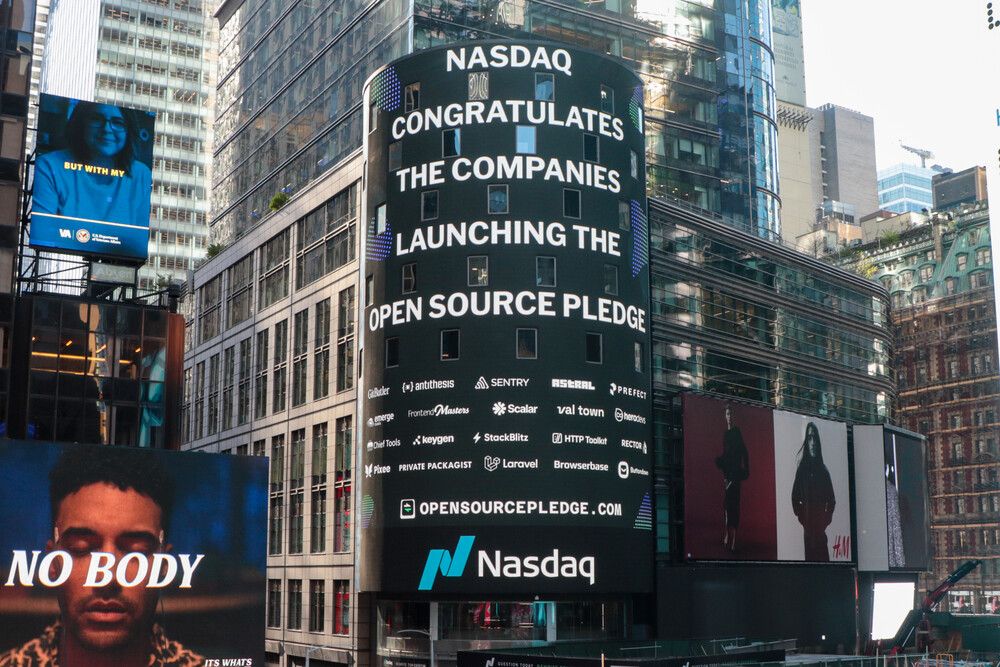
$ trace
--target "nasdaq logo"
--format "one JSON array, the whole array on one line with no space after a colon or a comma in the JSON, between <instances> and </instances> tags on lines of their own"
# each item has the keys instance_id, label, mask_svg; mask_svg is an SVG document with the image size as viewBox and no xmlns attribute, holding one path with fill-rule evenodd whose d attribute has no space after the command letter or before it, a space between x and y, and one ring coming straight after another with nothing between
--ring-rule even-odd
<instances>
[{"instance_id":1,"label":"nasdaq logo","mask_svg":"<svg viewBox=\"0 0 1000 667\"><path fill-rule=\"evenodd\" d=\"M433 549L429 551L417 590L426 591L432 590L438 573L446 577L461 577L465 570L475 538L474 536L460 536L453 553L445 549Z\"/></svg>"}]
</instances>

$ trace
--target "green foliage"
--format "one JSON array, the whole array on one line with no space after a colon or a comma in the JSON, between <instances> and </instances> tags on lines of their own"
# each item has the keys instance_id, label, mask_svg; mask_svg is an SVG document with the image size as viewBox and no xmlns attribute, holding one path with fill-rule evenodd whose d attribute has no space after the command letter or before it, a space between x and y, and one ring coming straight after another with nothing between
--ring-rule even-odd
<instances>
[{"instance_id":1,"label":"green foliage","mask_svg":"<svg viewBox=\"0 0 1000 667\"><path fill-rule=\"evenodd\" d=\"M214 243L208 246L206 252L207 258L211 259L222 252L225 248L224 244Z\"/></svg>"},{"instance_id":2,"label":"green foliage","mask_svg":"<svg viewBox=\"0 0 1000 667\"><path fill-rule=\"evenodd\" d=\"M289 195L283 192L277 192L271 199L268 206L271 211L277 211L287 204L290 198Z\"/></svg>"},{"instance_id":3,"label":"green foliage","mask_svg":"<svg viewBox=\"0 0 1000 667\"><path fill-rule=\"evenodd\" d=\"M899 242L901 238L900 232L892 230L886 230L880 237L880 241L881 245L885 245L890 246L895 244Z\"/></svg>"}]
</instances>

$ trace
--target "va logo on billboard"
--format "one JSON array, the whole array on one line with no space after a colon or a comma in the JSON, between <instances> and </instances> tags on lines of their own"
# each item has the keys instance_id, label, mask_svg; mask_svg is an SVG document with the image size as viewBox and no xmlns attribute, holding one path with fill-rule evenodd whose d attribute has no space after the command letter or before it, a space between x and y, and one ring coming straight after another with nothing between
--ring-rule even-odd
<instances>
[{"instance_id":1,"label":"va logo on billboard","mask_svg":"<svg viewBox=\"0 0 1000 667\"><path fill-rule=\"evenodd\" d=\"M432 590L438 573L446 577L461 577L465 570L475 538L474 536L460 536L453 553L445 549L433 549L429 552L418 587L420 591Z\"/></svg>"}]
</instances>

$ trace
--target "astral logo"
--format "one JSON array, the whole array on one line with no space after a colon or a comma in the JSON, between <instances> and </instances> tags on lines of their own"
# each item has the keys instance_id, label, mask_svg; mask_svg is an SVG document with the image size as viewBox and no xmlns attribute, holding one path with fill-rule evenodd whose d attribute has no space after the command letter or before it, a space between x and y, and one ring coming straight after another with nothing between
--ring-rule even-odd
<instances>
[{"instance_id":1,"label":"astral logo","mask_svg":"<svg viewBox=\"0 0 1000 667\"><path fill-rule=\"evenodd\" d=\"M552 378L551 383L551 388L567 389L571 389L591 391L595 390L593 383L589 380L561 379Z\"/></svg>"},{"instance_id":2,"label":"astral logo","mask_svg":"<svg viewBox=\"0 0 1000 667\"><path fill-rule=\"evenodd\" d=\"M426 591L432 590L438 571L444 577L462 577L475 539L475 536L461 536L458 541L453 554L446 549L433 549L429 551L417 590Z\"/></svg>"}]
</instances>

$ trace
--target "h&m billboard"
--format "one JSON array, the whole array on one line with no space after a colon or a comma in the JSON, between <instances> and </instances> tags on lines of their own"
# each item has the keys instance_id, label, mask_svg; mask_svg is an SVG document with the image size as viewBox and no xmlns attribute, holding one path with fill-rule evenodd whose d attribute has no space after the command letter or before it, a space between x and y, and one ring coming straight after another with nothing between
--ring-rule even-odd
<instances>
[{"instance_id":1,"label":"h&m billboard","mask_svg":"<svg viewBox=\"0 0 1000 667\"><path fill-rule=\"evenodd\" d=\"M846 423L817 418L687 393L683 399L685 493L685 554L691 560L712 559L774 561L849 562L853 560Z\"/></svg>"},{"instance_id":2,"label":"h&m billboard","mask_svg":"<svg viewBox=\"0 0 1000 667\"><path fill-rule=\"evenodd\" d=\"M148 257L152 157L155 114L119 106L60 97L43 93L40 98L37 149L34 172L29 243L34 248L106 258L141 265Z\"/></svg>"},{"instance_id":3,"label":"h&m billboard","mask_svg":"<svg viewBox=\"0 0 1000 667\"><path fill-rule=\"evenodd\" d=\"M631 70L609 57L544 42L479 41L422 51L379 70L366 85L366 247L361 269L366 291L363 346L361 528L364 590L507 593L648 591L652 582L648 247L641 82Z\"/></svg>"},{"instance_id":4,"label":"h&m billboard","mask_svg":"<svg viewBox=\"0 0 1000 667\"><path fill-rule=\"evenodd\" d=\"M12 440L0 441L0 626L0 664L58 664L69 667L99 664L222 664L263 665L267 474L266 459L104 446L48 444Z\"/></svg>"}]
</instances>

